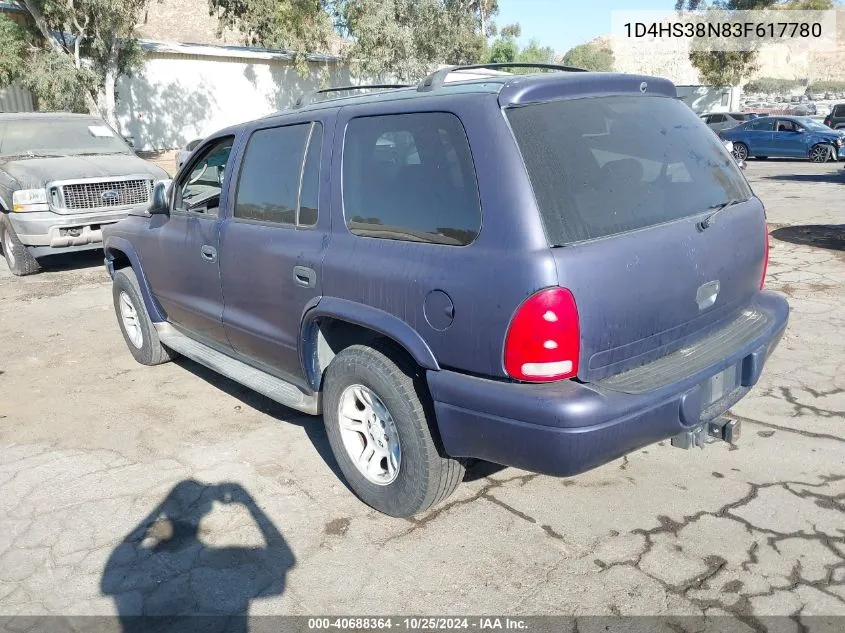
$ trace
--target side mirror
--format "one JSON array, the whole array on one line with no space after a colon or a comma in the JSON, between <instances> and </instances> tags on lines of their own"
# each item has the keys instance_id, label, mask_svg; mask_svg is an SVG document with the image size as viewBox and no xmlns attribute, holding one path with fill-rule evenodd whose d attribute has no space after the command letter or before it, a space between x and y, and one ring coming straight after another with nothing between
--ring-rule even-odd
<instances>
[{"instance_id":1,"label":"side mirror","mask_svg":"<svg viewBox=\"0 0 845 633\"><path fill-rule=\"evenodd\" d=\"M168 197L167 193L172 180L164 180L155 182L152 193L151 203L148 210L150 215L162 214L167 215L170 211Z\"/></svg>"}]
</instances>

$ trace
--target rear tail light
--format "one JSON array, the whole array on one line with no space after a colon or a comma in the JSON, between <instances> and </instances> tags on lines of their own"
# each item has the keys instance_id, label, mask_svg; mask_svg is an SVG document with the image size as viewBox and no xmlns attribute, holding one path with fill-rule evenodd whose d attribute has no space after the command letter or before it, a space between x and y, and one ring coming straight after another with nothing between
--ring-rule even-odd
<instances>
[{"instance_id":1,"label":"rear tail light","mask_svg":"<svg viewBox=\"0 0 845 633\"><path fill-rule=\"evenodd\" d=\"M577 308L573 295L568 289L557 287L539 291L524 301L515 312L506 336L504 357L505 371L514 379L531 382L548 382L572 377L577 374L580 349L580 332Z\"/></svg>"},{"instance_id":2,"label":"rear tail light","mask_svg":"<svg viewBox=\"0 0 845 633\"><path fill-rule=\"evenodd\" d=\"M765 232L765 243L764 262L760 284L761 291L764 287L767 270L769 259L770 243L770 239L768 226L766 223Z\"/></svg>"}]
</instances>

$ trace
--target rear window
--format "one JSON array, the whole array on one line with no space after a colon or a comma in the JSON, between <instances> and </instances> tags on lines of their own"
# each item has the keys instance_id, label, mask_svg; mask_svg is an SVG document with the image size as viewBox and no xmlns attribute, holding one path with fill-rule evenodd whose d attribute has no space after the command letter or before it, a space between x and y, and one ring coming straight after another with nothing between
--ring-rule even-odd
<instances>
[{"instance_id":1,"label":"rear window","mask_svg":"<svg viewBox=\"0 0 845 633\"><path fill-rule=\"evenodd\" d=\"M558 101L512 108L507 113L531 181L550 244L557 246L614 235L691 216L728 201L749 199L752 193L736 164L712 130L705 126L688 106L678 100L661 97L610 96L606 97Z\"/></svg>"},{"instance_id":2,"label":"rear window","mask_svg":"<svg viewBox=\"0 0 845 633\"><path fill-rule=\"evenodd\" d=\"M734 113L730 116L734 119L740 121L744 121L748 120L749 116L743 113Z\"/></svg>"},{"instance_id":3,"label":"rear window","mask_svg":"<svg viewBox=\"0 0 845 633\"><path fill-rule=\"evenodd\" d=\"M481 210L475 171L465 131L458 118L450 113L432 112L357 118L349 121L344 145L342 186L345 218L349 231L357 236L455 246L467 245L474 241L481 227Z\"/></svg>"}]
</instances>

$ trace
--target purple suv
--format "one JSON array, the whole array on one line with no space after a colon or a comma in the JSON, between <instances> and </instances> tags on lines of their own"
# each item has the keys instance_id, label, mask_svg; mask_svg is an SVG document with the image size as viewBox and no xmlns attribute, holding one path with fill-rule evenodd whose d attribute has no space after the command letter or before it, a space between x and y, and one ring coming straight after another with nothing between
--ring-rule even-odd
<instances>
[{"instance_id":1,"label":"purple suv","mask_svg":"<svg viewBox=\"0 0 845 633\"><path fill-rule=\"evenodd\" d=\"M462 480L467 459L476 458L558 476L575 475L662 439L687 449L713 437L735 442L740 428L723 414L750 390L787 325L788 305L781 296L762 290L769 250L765 213L727 149L677 96L674 84L659 78L546 67L547 72L446 82L450 69L439 70L416 86L304 102L292 110L215 133L196 148L173 182L156 185L151 208L105 230L106 265L114 280L114 306L128 347L138 361L152 366L182 354L298 411L323 416L331 448L350 487L364 502L392 516L411 516L446 498Z\"/></svg>"}]
</instances>

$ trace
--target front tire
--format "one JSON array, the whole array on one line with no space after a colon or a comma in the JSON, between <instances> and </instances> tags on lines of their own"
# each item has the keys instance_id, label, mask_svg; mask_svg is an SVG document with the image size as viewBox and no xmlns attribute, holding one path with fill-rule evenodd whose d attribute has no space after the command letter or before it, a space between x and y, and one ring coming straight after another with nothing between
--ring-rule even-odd
<instances>
[{"instance_id":1,"label":"front tire","mask_svg":"<svg viewBox=\"0 0 845 633\"><path fill-rule=\"evenodd\" d=\"M829 161L832 153L830 146L823 144L816 144L809 150L809 158L811 162L818 163L825 163Z\"/></svg>"},{"instance_id":2,"label":"front tire","mask_svg":"<svg viewBox=\"0 0 845 633\"><path fill-rule=\"evenodd\" d=\"M36 273L40 270L40 266L29 250L20 240L16 234L10 220L6 214L0 214L0 242L5 260L12 274L19 276L24 276Z\"/></svg>"},{"instance_id":3,"label":"front tire","mask_svg":"<svg viewBox=\"0 0 845 633\"><path fill-rule=\"evenodd\" d=\"M744 143L738 142L734 143L733 153L736 159L740 161L745 161L748 157L748 147Z\"/></svg>"},{"instance_id":4,"label":"front tire","mask_svg":"<svg viewBox=\"0 0 845 633\"><path fill-rule=\"evenodd\" d=\"M163 346L160 341L154 326L145 308L137 278L132 268L123 268L116 272L113 281L113 297L116 314L126 344L136 361L144 365L152 366L157 365L170 361L176 354Z\"/></svg>"},{"instance_id":5,"label":"front tire","mask_svg":"<svg viewBox=\"0 0 845 633\"><path fill-rule=\"evenodd\" d=\"M461 462L445 455L436 432L436 425L423 374L415 364L383 342L373 346L355 345L345 349L334 358L326 371L323 396L323 415L328 438L338 464L349 486L362 501L380 512L397 517L410 517L446 499L462 480L465 470Z\"/></svg>"}]
</instances>

